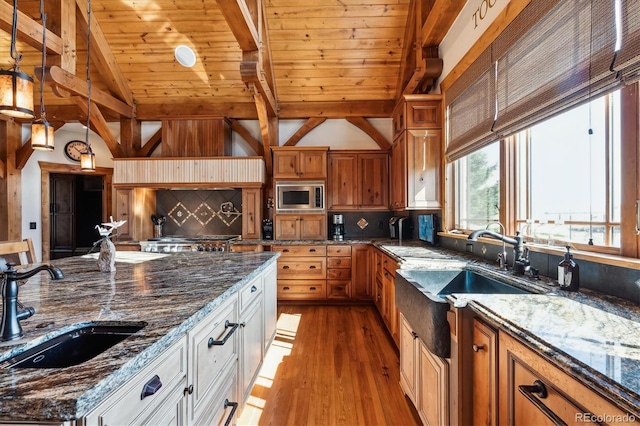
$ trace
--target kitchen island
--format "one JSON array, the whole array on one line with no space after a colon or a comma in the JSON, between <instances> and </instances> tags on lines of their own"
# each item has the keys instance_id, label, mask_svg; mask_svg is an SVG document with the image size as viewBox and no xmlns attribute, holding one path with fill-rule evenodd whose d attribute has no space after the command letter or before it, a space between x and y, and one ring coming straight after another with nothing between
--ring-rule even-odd
<instances>
[{"instance_id":1,"label":"kitchen island","mask_svg":"<svg viewBox=\"0 0 640 426\"><path fill-rule=\"evenodd\" d=\"M62 270L65 276L62 280L51 280L48 274L40 273L27 280L20 288L18 301L35 309L35 315L21 322L25 337L0 345L0 421L47 421L60 422L82 418L166 350L181 339L205 318L267 269L273 269L278 253L187 253L165 254L133 252L118 252L115 273L98 272L95 256L85 256L62 259L51 262ZM105 323L140 322L147 323L143 329L90 360L75 366L54 369L6 368L6 360L16 354L77 326L95 322Z\"/></svg>"}]
</instances>

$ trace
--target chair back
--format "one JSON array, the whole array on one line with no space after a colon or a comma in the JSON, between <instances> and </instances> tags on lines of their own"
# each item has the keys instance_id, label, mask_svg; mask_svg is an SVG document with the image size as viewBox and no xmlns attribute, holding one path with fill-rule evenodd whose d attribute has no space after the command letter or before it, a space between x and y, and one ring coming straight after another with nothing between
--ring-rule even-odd
<instances>
[{"instance_id":1,"label":"chair back","mask_svg":"<svg viewBox=\"0 0 640 426\"><path fill-rule=\"evenodd\" d=\"M27 239L15 241L0 241L0 257L4 259L7 262L11 262L21 265L31 264L36 262L36 256L32 240L28 238Z\"/></svg>"}]
</instances>

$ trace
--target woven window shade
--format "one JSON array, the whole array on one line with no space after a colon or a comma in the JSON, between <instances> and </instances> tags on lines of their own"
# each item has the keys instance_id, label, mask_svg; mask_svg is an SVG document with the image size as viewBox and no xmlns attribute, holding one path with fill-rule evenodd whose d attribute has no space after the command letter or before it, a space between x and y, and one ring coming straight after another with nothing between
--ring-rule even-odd
<instances>
[{"instance_id":1,"label":"woven window shade","mask_svg":"<svg viewBox=\"0 0 640 426\"><path fill-rule=\"evenodd\" d=\"M614 70L619 72L620 79L627 83L640 79L640 2L637 0L621 0L622 20L622 42L621 47L612 66Z\"/></svg>"},{"instance_id":2,"label":"woven window shade","mask_svg":"<svg viewBox=\"0 0 640 426\"><path fill-rule=\"evenodd\" d=\"M497 85L498 113L494 129L500 137L507 136L564 111L617 86L619 83L609 68L614 52L615 31L613 3L605 0L593 0L593 6L588 2L574 0L561 2L554 8L529 31L516 41L504 40L503 35L512 36L504 33L495 41L497 45L506 44L510 46L498 61Z\"/></svg>"},{"instance_id":3,"label":"woven window shade","mask_svg":"<svg viewBox=\"0 0 640 426\"><path fill-rule=\"evenodd\" d=\"M449 124L447 155L450 160L455 160L485 146L491 142L508 136L588 100L620 86L620 82L609 68L614 55L615 32L614 5L610 0L541 0L530 3L496 39L487 50L492 52L489 64L483 73L473 69L477 79L469 83L465 80L456 88L458 81L444 94L450 102L447 109ZM475 107L482 111L490 109L491 122L487 124L486 115L481 119L470 113ZM494 117L496 102L498 110L495 122ZM497 74L494 67L497 60ZM469 127L474 131L465 131Z\"/></svg>"}]
</instances>

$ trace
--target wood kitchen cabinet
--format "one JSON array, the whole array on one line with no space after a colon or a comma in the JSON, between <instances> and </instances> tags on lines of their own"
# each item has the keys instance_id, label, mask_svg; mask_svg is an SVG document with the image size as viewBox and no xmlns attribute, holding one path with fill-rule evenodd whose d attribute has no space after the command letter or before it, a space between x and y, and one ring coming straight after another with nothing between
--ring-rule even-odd
<instances>
[{"instance_id":1,"label":"wood kitchen cabinet","mask_svg":"<svg viewBox=\"0 0 640 426\"><path fill-rule=\"evenodd\" d=\"M327 175L327 155L328 147L314 147L310 148L304 147L278 147L272 148L273 156L273 178L278 179L326 179Z\"/></svg>"},{"instance_id":2,"label":"wood kitchen cabinet","mask_svg":"<svg viewBox=\"0 0 640 426\"><path fill-rule=\"evenodd\" d=\"M352 291L352 250L350 245L327 245L327 299L350 299Z\"/></svg>"},{"instance_id":3,"label":"wood kitchen cabinet","mask_svg":"<svg viewBox=\"0 0 640 426\"><path fill-rule=\"evenodd\" d=\"M372 247L367 244L363 244L359 245L351 245L352 267L351 273L352 285L351 297L354 299L365 300L371 300L373 296L372 282L373 282L371 273L373 262Z\"/></svg>"},{"instance_id":4,"label":"wood kitchen cabinet","mask_svg":"<svg viewBox=\"0 0 640 426\"><path fill-rule=\"evenodd\" d=\"M406 208L441 208L441 185L442 137L441 133L443 120L442 113L442 103L440 95L404 95L395 108L393 116L394 141L390 155L390 208L394 210L402 210Z\"/></svg>"},{"instance_id":5,"label":"wood kitchen cabinet","mask_svg":"<svg viewBox=\"0 0 640 426\"><path fill-rule=\"evenodd\" d=\"M376 290L375 303L396 346L399 346L400 334L400 319L398 310L395 301L395 272L398 267L398 263L389 256L376 248L375 261L375 274Z\"/></svg>"},{"instance_id":6,"label":"wood kitchen cabinet","mask_svg":"<svg viewBox=\"0 0 640 426\"><path fill-rule=\"evenodd\" d=\"M514 338L504 332L499 331L499 424L510 425L554 425L562 421L569 425L578 425L595 422L584 417L590 415L594 418L610 419L611 424L629 423L630 414L626 413L606 399L558 368ZM542 388L546 390L545 397L537 391ZM537 407L525 394L537 401Z\"/></svg>"},{"instance_id":7,"label":"wood kitchen cabinet","mask_svg":"<svg viewBox=\"0 0 640 426\"><path fill-rule=\"evenodd\" d=\"M261 239L261 227L262 223L261 218L262 194L262 188L242 188L242 239Z\"/></svg>"},{"instance_id":8,"label":"wood kitchen cabinet","mask_svg":"<svg viewBox=\"0 0 640 426\"><path fill-rule=\"evenodd\" d=\"M325 214L275 214L274 232L276 240L326 240L327 236L327 221Z\"/></svg>"},{"instance_id":9,"label":"wood kitchen cabinet","mask_svg":"<svg viewBox=\"0 0 640 426\"><path fill-rule=\"evenodd\" d=\"M472 383L473 415L474 423L480 425L497 425L498 399L498 389L497 385L498 375L498 336L497 331L477 318L473 318L473 339L471 345L473 379Z\"/></svg>"},{"instance_id":10,"label":"wood kitchen cabinet","mask_svg":"<svg viewBox=\"0 0 640 426\"><path fill-rule=\"evenodd\" d=\"M150 219L151 215L156 212L156 205L155 190L147 188L116 188L115 193L115 220L126 220L125 224L118 228L118 235L117 240L121 241L136 240L144 240L153 237L153 225Z\"/></svg>"},{"instance_id":11,"label":"wood kitchen cabinet","mask_svg":"<svg viewBox=\"0 0 640 426\"><path fill-rule=\"evenodd\" d=\"M387 209L389 204L389 187L388 164L389 158L387 152L355 151L329 151L329 171L327 197L328 210L370 210Z\"/></svg>"},{"instance_id":12,"label":"wood kitchen cabinet","mask_svg":"<svg viewBox=\"0 0 640 426\"><path fill-rule=\"evenodd\" d=\"M406 143L404 132L400 137L395 140L390 152L390 170L389 177L390 199L390 208L393 210L403 210L407 205L407 182Z\"/></svg>"},{"instance_id":13,"label":"wood kitchen cabinet","mask_svg":"<svg viewBox=\"0 0 640 426\"><path fill-rule=\"evenodd\" d=\"M400 314L400 383L403 390L413 403L424 425L444 425L449 424L449 365L447 361L437 356L431 354L404 316Z\"/></svg>"},{"instance_id":14,"label":"wood kitchen cabinet","mask_svg":"<svg viewBox=\"0 0 640 426\"><path fill-rule=\"evenodd\" d=\"M274 245L271 251L278 251L282 254L277 261L277 283L278 287L277 296L278 300L326 300L326 259L327 249L326 245L317 245L301 244L299 245Z\"/></svg>"}]
</instances>

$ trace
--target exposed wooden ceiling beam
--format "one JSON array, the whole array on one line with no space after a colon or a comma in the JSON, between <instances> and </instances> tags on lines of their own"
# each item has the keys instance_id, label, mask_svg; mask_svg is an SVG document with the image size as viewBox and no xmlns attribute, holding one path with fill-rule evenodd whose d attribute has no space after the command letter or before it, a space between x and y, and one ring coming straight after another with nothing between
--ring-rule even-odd
<instances>
[{"instance_id":1,"label":"exposed wooden ceiling beam","mask_svg":"<svg viewBox=\"0 0 640 426\"><path fill-rule=\"evenodd\" d=\"M241 125L237 120L233 119L229 119L231 129L237 133L249 144L256 154L256 155L263 156L265 151L263 146L261 142L255 139L246 128Z\"/></svg>"},{"instance_id":2,"label":"exposed wooden ceiling beam","mask_svg":"<svg viewBox=\"0 0 640 426\"><path fill-rule=\"evenodd\" d=\"M58 66L45 67L45 81L52 86L60 88L73 94L82 96L86 98L88 91L88 85L86 81L69 73ZM109 94L92 86L92 93L91 97L92 101L106 108L122 117L132 118L134 114L133 107L123 102ZM36 67L36 74L41 76L41 67Z\"/></svg>"},{"instance_id":3,"label":"exposed wooden ceiling beam","mask_svg":"<svg viewBox=\"0 0 640 426\"><path fill-rule=\"evenodd\" d=\"M374 127L363 117L350 117L345 119L350 123L359 128L375 141L382 150L387 150L391 148L391 143Z\"/></svg>"},{"instance_id":4,"label":"exposed wooden ceiling beam","mask_svg":"<svg viewBox=\"0 0 640 426\"><path fill-rule=\"evenodd\" d=\"M386 118L390 117L393 111L395 104L391 99L387 101L369 101L365 102L355 101L315 102L285 103L279 105L280 112L278 116L282 119L295 119L313 117L340 118L353 117Z\"/></svg>"},{"instance_id":5,"label":"exposed wooden ceiling beam","mask_svg":"<svg viewBox=\"0 0 640 426\"><path fill-rule=\"evenodd\" d=\"M91 56L103 80L112 93L131 107L134 105L134 98L126 79L123 75L97 20L92 16L91 23ZM76 0L78 15L78 22L86 35L88 19L86 0Z\"/></svg>"},{"instance_id":6,"label":"exposed wooden ceiling beam","mask_svg":"<svg viewBox=\"0 0 640 426\"><path fill-rule=\"evenodd\" d=\"M307 134L316 127L323 123L327 119L324 117L311 117L285 142L284 146L294 146Z\"/></svg>"},{"instance_id":7,"label":"exposed wooden ceiling beam","mask_svg":"<svg viewBox=\"0 0 640 426\"><path fill-rule=\"evenodd\" d=\"M253 85L262 96L266 103L267 111L270 117L277 116L277 103L273 93L265 77L265 73L260 62L254 62L242 61L240 67L240 71L242 79L245 83Z\"/></svg>"},{"instance_id":8,"label":"exposed wooden ceiling beam","mask_svg":"<svg viewBox=\"0 0 640 426\"><path fill-rule=\"evenodd\" d=\"M18 18L17 39L42 52L43 29L41 24L22 12L18 11ZM10 34L12 30L13 5L4 1L0 1L0 29ZM47 52L60 55L63 53L63 42L62 38L47 29Z\"/></svg>"},{"instance_id":9,"label":"exposed wooden ceiling beam","mask_svg":"<svg viewBox=\"0 0 640 426\"><path fill-rule=\"evenodd\" d=\"M254 23L251 11L244 0L216 0L219 7L226 21L239 44L242 51L255 51L259 50L259 36L257 27Z\"/></svg>"},{"instance_id":10,"label":"exposed wooden ceiling beam","mask_svg":"<svg viewBox=\"0 0 640 426\"><path fill-rule=\"evenodd\" d=\"M114 158L121 158L125 156L120 145L112 133L98 106L93 102L90 106L91 110L90 121L94 131L102 138L109 149ZM83 96L72 96L73 101L87 114L88 112L88 102Z\"/></svg>"},{"instance_id":11,"label":"exposed wooden ceiling beam","mask_svg":"<svg viewBox=\"0 0 640 426\"><path fill-rule=\"evenodd\" d=\"M160 128L138 151L136 154L136 157L149 157L157 147L158 147L162 140L162 128Z\"/></svg>"},{"instance_id":12,"label":"exposed wooden ceiling beam","mask_svg":"<svg viewBox=\"0 0 640 426\"><path fill-rule=\"evenodd\" d=\"M465 5L468 0L435 0L422 27L421 47L438 46Z\"/></svg>"}]
</instances>

